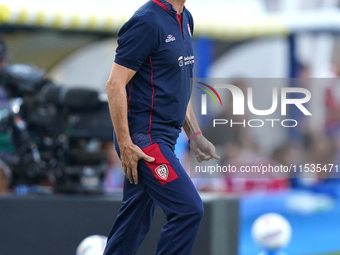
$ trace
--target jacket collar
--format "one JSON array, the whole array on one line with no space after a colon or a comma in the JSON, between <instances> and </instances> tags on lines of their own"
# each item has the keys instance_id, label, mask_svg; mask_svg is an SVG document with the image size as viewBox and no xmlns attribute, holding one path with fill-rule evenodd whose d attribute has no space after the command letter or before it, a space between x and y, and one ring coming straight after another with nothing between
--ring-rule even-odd
<instances>
[{"instance_id":1,"label":"jacket collar","mask_svg":"<svg viewBox=\"0 0 340 255\"><path fill-rule=\"evenodd\" d=\"M151 0L160 6L167 11L172 13L177 14L177 12L170 3L164 0ZM184 6L183 13L185 8Z\"/></svg>"}]
</instances>

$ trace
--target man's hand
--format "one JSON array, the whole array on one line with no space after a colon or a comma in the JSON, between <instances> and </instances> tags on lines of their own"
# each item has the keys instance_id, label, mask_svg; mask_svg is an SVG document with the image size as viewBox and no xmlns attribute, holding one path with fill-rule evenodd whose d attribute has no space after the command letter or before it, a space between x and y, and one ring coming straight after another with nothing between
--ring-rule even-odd
<instances>
[{"instance_id":1,"label":"man's hand","mask_svg":"<svg viewBox=\"0 0 340 255\"><path fill-rule=\"evenodd\" d=\"M133 184L133 182L136 186L138 183L138 174L137 169L138 161L142 159L148 162L152 162L156 159L147 155L137 146L132 143L128 144L130 145L121 146L120 150L122 166L125 173L131 184Z\"/></svg>"},{"instance_id":2,"label":"man's hand","mask_svg":"<svg viewBox=\"0 0 340 255\"><path fill-rule=\"evenodd\" d=\"M190 147L193 151L196 156L197 161L200 163L203 161L208 161L211 159L220 159L220 157L216 154L215 150L215 146L210 142L202 135L198 135L190 141Z\"/></svg>"}]
</instances>

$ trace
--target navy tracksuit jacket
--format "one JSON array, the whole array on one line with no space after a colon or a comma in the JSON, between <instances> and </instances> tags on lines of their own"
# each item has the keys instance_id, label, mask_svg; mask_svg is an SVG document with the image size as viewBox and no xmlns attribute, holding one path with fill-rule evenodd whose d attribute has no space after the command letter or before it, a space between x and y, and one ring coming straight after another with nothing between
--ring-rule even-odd
<instances>
[{"instance_id":1,"label":"navy tracksuit jacket","mask_svg":"<svg viewBox=\"0 0 340 255\"><path fill-rule=\"evenodd\" d=\"M116 53L115 62L137 72L126 87L128 106L128 121L132 142L137 145L148 155L154 157L155 161L151 163L141 160L138 164L139 185L130 184L129 179L125 179L123 195L123 203L110 233L104 255L131 255L136 253L139 246L149 230L156 204L160 206L166 215L167 223L163 226L157 248L157 255L187 255L191 254L203 212L202 202L193 184L174 153L174 147L184 121L191 88L190 81L193 72L194 56L192 44L193 21L190 12L185 9L180 17L169 2L162 0L150 0L134 13L131 19L123 25L118 34L118 46ZM116 142L116 148L119 155L119 149Z\"/></svg>"}]
</instances>

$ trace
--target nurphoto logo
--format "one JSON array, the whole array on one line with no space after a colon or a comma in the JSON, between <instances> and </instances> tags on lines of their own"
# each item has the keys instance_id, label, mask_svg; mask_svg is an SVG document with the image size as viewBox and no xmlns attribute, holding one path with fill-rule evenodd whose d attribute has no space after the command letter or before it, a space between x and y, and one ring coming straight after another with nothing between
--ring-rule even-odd
<instances>
[{"instance_id":1,"label":"nurphoto logo","mask_svg":"<svg viewBox=\"0 0 340 255\"><path fill-rule=\"evenodd\" d=\"M229 84L218 84L213 87L205 83L197 82L198 83L206 87L206 88L199 87L197 88L207 93L201 95L201 115L207 115L208 110L207 95L211 97L216 106L218 104L215 98L216 96L219 101L221 106L224 106L220 94L215 90L218 89L219 91L227 89L231 92L232 99L233 115L245 115L245 107L247 106L249 111L253 114L259 116L267 116L272 114L278 109L279 103L281 110L281 116L287 116L287 105L294 105L306 116L312 116L311 112L306 108L305 104L311 100L311 92L305 88L297 87L283 87L279 89L276 87L272 88L271 94L272 96L271 101L272 103L270 109L256 109L253 102L254 96L253 89L252 87L248 87L245 95L243 91L237 86ZM261 127L265 125L265 122L271 123L272 127L274 127L276 122L281 122L282 127L295 127L298 125L298 121L294 119L286 119L282 120L278 119L251 119L247 121L245 120L241 122L233 122L233 120L219 119L213 119L213 126L230 124L231 126L236 125L243 125L244 127L248 124L249 127ZM291 96L295 94L303 95L303 97L298 98ZM280 97L279 95L279 91L280 89Z\"/></svg>"}]
</instances>

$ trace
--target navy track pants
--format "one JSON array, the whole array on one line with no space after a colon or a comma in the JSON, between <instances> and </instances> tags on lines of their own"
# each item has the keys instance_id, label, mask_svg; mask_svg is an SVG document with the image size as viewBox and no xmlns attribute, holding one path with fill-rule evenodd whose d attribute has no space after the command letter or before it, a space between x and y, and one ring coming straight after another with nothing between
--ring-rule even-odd
<instances>
[{"instance_id":1,"label":"navy track pants","mask_svg":"<svg viewBox=\"0 0 340 255\"><path fill-rule=\"evenodd\" d=\"M175 155L172 146L166 143L154 143L142 149L146 154L155 158L155 161L151 163L141 160L138 164L138 175L139 181L138 185L130 184L129 180L125 177L123 196L123 203L109 235L107 244L104 255L132 255L136 253L138 248L148 232L149 231L156 205L159 205L163 210L165 214L167 222L162 228L157 247L157 255L191 255L193 247L203 213L203 206L202 201L195 188L191 180Z\"/></svg>"}]
</instances>

